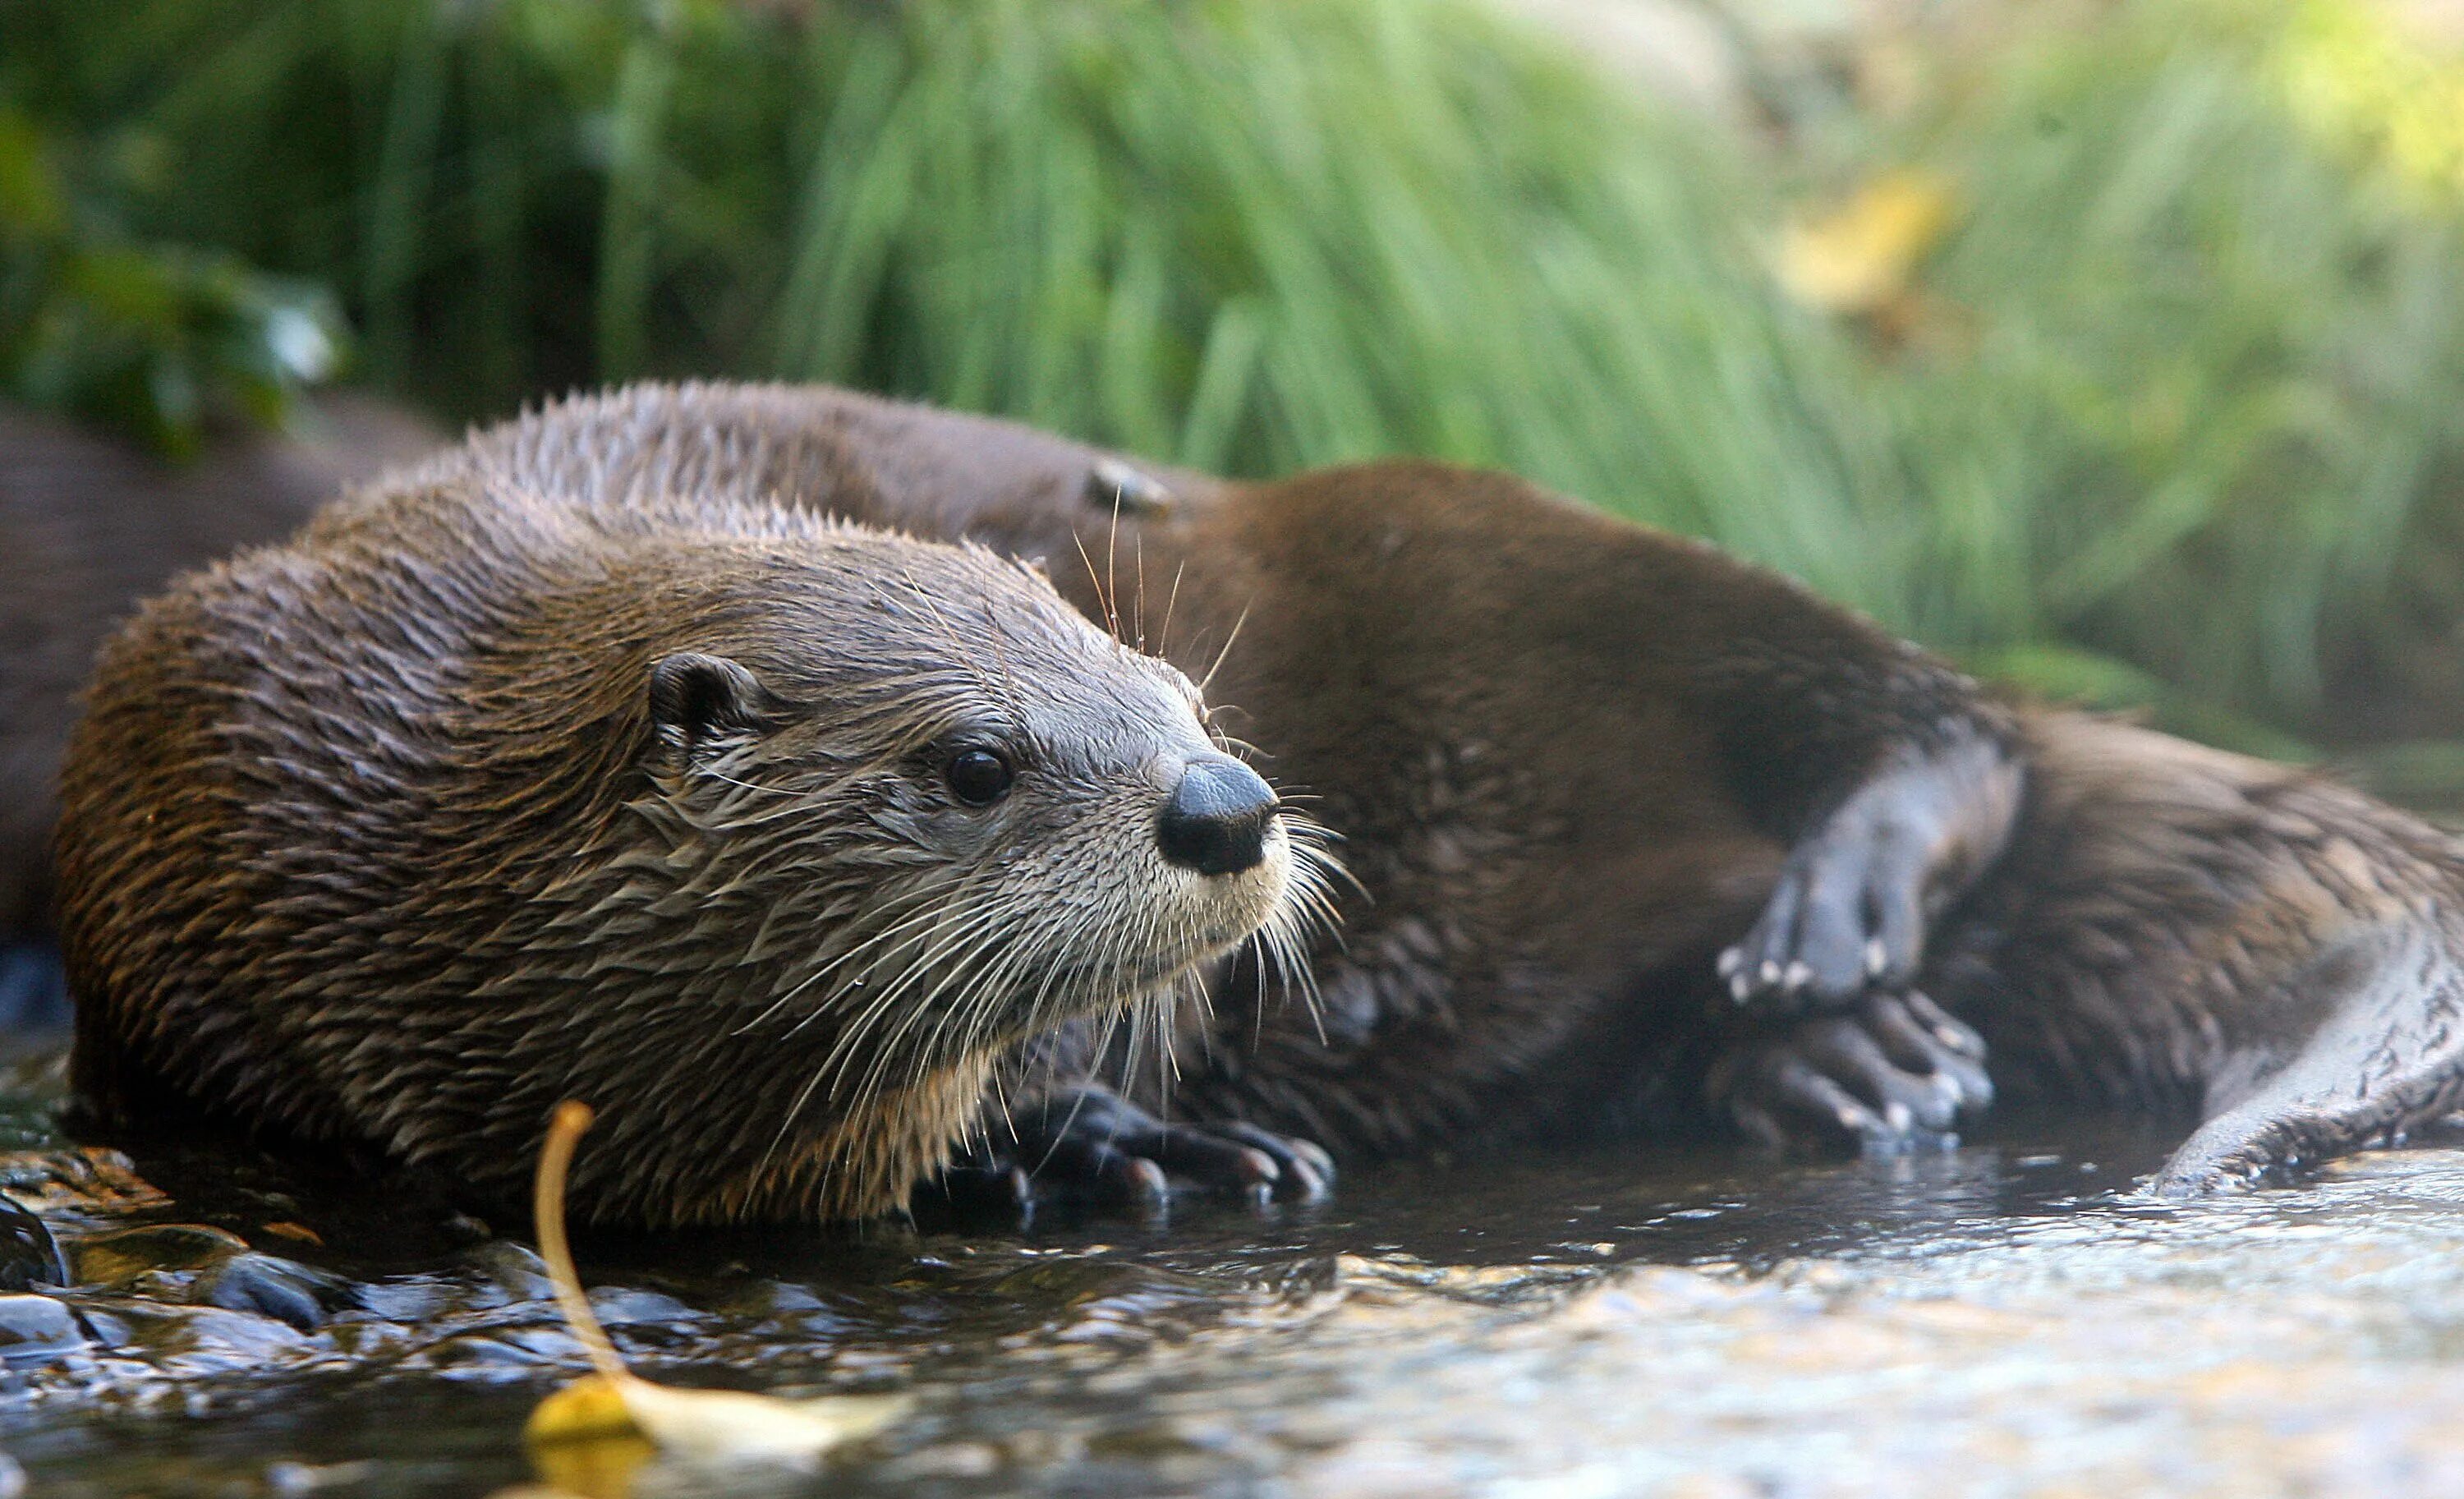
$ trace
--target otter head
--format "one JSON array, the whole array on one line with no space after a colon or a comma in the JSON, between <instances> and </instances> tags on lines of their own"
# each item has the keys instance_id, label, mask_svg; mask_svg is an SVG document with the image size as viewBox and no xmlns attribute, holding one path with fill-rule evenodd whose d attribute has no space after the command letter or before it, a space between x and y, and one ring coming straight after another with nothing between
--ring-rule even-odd
<instances>
[{"instance_id":1,"label":"otter head","mask_svg":"<svg viewBox=\"0 0 2464 1499\"><path fill-rule=\"evenodd\" d=\"M1219 959L1251 939L1290 964L1302 924L1322 907L1321 855L1268 784L1210 734L1197 689L1166 661L1132 650L1069 608L1034 571L990 553L844 529L754 568L731 559L724 587L643 667L639 752L649 788L620 822L617 888L593 902L601 931L658 930L660 981L724 1044L693 1070L714 1092L663 1101L671 1150L702 1153L698 1171L672 1161L666 1184L618 1212L692 1219L864 1214L893 1206L972 1125L995 1063L1023 1041L1070 1021L1155 1023ZM621 1125L625 1099L591 1099Z\"/></svg>"}]
</instances>

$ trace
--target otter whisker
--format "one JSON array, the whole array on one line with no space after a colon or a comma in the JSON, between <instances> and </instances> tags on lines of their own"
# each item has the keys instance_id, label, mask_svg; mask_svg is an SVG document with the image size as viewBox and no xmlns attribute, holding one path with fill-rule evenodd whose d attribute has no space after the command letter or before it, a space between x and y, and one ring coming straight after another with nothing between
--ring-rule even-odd
<instances>
[{"instance_id":1,"label":"otter whisker","mask_svg":"<svg viewBox=\"0 0 2464 1499\"><path fill-rule=\"evenodd\" d=\"M1215 677L1224 664L1240 635L1249 614L1249 606L1244 605L1207 672L1196 685L1202 694L1211 687Z\"/></svg>"},{"instance_id":2,"label":"otter whisker","mask_svg":"<svg viewBox=\"0 0 2464 1499\"><path fill-rule=\"evenodd\" d=\"M1116 487L1109 518L1106 566L1108 594L1117 600L1116 563L1117 544L1122 506L1121 491ZM1112 634L1116 642L1120 642L1122 638L1117 611L1114 609L1111 623Z\"/></svg>"},{"instance_id":3,"label":"otter whisker","mask_svg":"<svg viewBox=\"0 0 2464 1499\"><path fill-rule=\"evenodd\" d=\"M853 1050L880 1017L907 1004L906 1023L911 1023L928 1007L929 1000L909 1005L907 996L916 985L940 969L949 957L966 944L979 944L994 931L1003 915L1003 906L996 901L975 911L955 928L939 934L937 939L927 934L916 934L891 950L891 955L917 941L936 940L938 944L902 967L900 972L868 1000L865 1009L842 1031L825 1067ZM883 1040L885 1055L903 1028L903 1025ZM947 915L945 907L936 909L935 915Z\"/></svg>"},{"instance_id":4,"label":"otter whisker","mask_svg":"<svg viewBox=\"0 0 2464 1499\"><path fill-rule=\"evenodd\" d=\"M993 679L977 662L964 638L942 613L938 604L914 577L911 569L907 575L911 585L939 630L951 644L955 657L979 683L990 685Z\"/></svg>"},{"instance_id":5,"label":"otter whisker","mask_svg":"<svg viewBox=\"0 0 2464 1499\"><path fill-rule=\"evenodd\" d=\"M891 1058L897 1055L908 1035L930 1021L946 1022L950 986L971 973L979 982L992 971L980 962L983 955L998 940L1009 915L1009 902L996 902L978 912L950 934L934 952L909 969L889 998L875 1003L871 1013L880 1014L895 1000L903 1013L880 1041L874 1064L858 1083L854 1093L858 1107L868 1106ZM903 991L927 976L935 976L933 988L912 1000L903 998ZM994 968L1004 968L1015 955L1006 952ZM961 960L950 961L963 945L966 955ZM936 1032L926 1030L928 1048Z\"/></svg>"},{"instance_id":6,"label":"otter whisker","mask_svg":"<svg viewBox=\"0 0 2464 1499\"><path fill-rule=\"evenodd\" d=\"M989 639L1000 674L1001 695L1012 715L1022 722L1029 716L1019 691L1005 649L1005 632L998 616L987 611L986 618Z\"/></svg>"},{"instance_id":7,"label":"otter whisker","mask_svg":"<svg viewBox=\"0 0 2464 1499\"><path fill-rule=\"evenodd\" d=\"M690 773L721 782L743 789L767 795L785 796L798 796L802 794L789 788L768 786L742 781L726 775L711 766L699 766Z\"/></svg>"},{"instance_id":8,"label":"otter whisker","mask_svg":"<svg viewBox=\"0 0 2464 1499\"><path fill-rule=\"evenodd\" d=\"M944 907L940 904L925 904L888 926L843 951L829 957L810 974L778 998L758 1016L737 1028L736 1034L742 1034L763 1024L810 986L869 951L879 943L919 923L933 919ZM787 1033L791 1036L827 1010L822 1005L796 1023ZM962 885L957 893L964 894L967 889Z\"/></svg>"},{"instance_id":9,"label":"otter whisker","mask_svg":"<svg viewBox=\"0 0 2464 1499\"><path fill-rule=\"evenodd\" d=\"M1144 607L1146 589L1143 562L1143 533L1135 539L1135 576L1136 593L1134 603L1134 618L1135 650L1146 654L1147 647L1144 626ZM1115 513L1117 518L1117 503Z\"/></svg>"},{"instance_id":10,"label":"otter whisker","mask_svg":"<svg viewBox=\"0 0 2464 1499\"><path fill-rule=\"evenodd\" d=\"M907 969L883 994L871 1001L857 1025L845 1033L800 1090L781 1119L756 1169L756 1178L763 1174L820 1085L852 1056L852 1036L896 1003L901 987L927 969L917 965ZM903 1024L878 1047L865 1083L859 1086L856 1098L847 1112L847 1116L860 1116L878 1097L871 1080L884 1075L895 1056L898 1040L903 1034ZM904 1019L910 1023L929 1008L929 1003L909 1008ZM834 1161L825 1166L825 1183L835 1165Z\"/></svg>"},{"instance_id":11,"label":"otter whisker","mask_svg":"<svg viewBox=\"0 0 2464 1499\"><path fill-rule=\"evenodd\" d=\"M947 959L940 958L914 970L920 976L932 976L932 988L901 1003L902 1013L883 1037L878 1056L856 1085L854 1095L860 1105L868 1102L886 1077L890 1059L899 1053L913 1035L928 1052L939 1047L950 1032L961 997L979 985L989 983L1016 963L1015 953L1003 949L989 964L983 960L999 940L999 924L987 920L944 945Z\"/></svg>"},{"instance_id":12,"label":"otter whisker","mask_svg":"<svg viewBox=\"0 0 2464 1499\"><path fill-rule=\"evenodd\" d=\"M1179 589L1186 564L1185 560L1176 564L1172 587L1169 593L1165 614L1155 652L1158 656L1168 659L1172 626Z\"/></svg>"},{"instance_id":13,"label":"otter whisker","mask_svg":"<svg viewBox=\"0 0 2464 1499\"><path fill-rule=\"evenodd\" d=\"M1103 578L1097 572L1090 554L1086 549L1083 539L1072 530L1072 540L1104 610L1107 628L1117 644L1119 638L1117 614Z\"/></svg>"}]
</instances>

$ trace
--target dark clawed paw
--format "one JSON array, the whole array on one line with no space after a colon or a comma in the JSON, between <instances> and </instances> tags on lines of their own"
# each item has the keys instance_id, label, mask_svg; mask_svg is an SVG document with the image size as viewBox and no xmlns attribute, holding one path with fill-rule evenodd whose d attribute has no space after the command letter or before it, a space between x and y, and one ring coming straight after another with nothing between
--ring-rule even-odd
<instances>
[{"instance_id":1,"label":"dark clawed paw","mask_svg":"<svg viewBox=\"0 0 2464 1499\"><path fill-rule=\"evenodd\" d=\"M1718 959L1718 971L1735 1001L1775 1017L1840 1009L1864 993L1904 990L1919 972L1927 922L2001 848L2017 806L2019 772L1999 741L1969 735L1887 766L1861 784L1790 852L1764 910L1746 937Z\"/></svg>"},{"instance_id":2,"label":"dark clawed paw","mask_svg":"<svg viewBox=\"0 0 2464 1499\"><path fill-rule=\"evenodd\" d=\"M1741 941L1721 954L1717 968L1732 998L1773 1015L1799 1014L1843 1006L1870 989L1901 987L1912 977L1921 955L1924 895L1931 840L1919 829L1905 828L1852 800L1822 831L1793 851L1760 917Z\"/></svg>"},{"instance_id":3,"label":"dark clawed paw","mask_svg":"<svg viewBox=\"0 0 2464 1499\"><path fill-rule=\"evenodd\" d=\"M1747 1135L1775 1149L1848 1147L1872 1156L1955 1145L1957 1124L1987 1108L1992 1095L1981 1037L1918 992L1868 996L1848 1013L1799 1021L1772 1037L1747 1043L1722 1063L1711 1080L1712 1092Z\"/></svg>"},{"instance_id":4,"label":"dark clawed paw","mask_svg":"<svg viewBox=\"0 0 2464 1499\"><path fill-rule=\"evenodd\" d=\"M969 1159L952 1163L926 1189L945 1200L949 1207L963 1217L1023 1217L1033 1201L1032 1184L1025 1171L1015 1165L993 1161Z\"/></svg>"},{"instance_id":5,"label":"dark clawed paw","mask_svg":"<svg viewBox=\"0 0 2464 1499\"><path fill-rule=\"evenodd\" d=\"M1151 1207L1163 1204L1176 1181L1259 1201L1317 1201L1330 1192L1336 1173L1331 1159L1320 1146L1239 1122L1204 1127L1169 1124L1105 1090L1085 1087L1037 1101L996 1129L996 1144L979 1148L942 1175L940 1188L961 1209L1024 1211L1038 1201L1069 1197L1115 1206Z\"/></svg>"}]
</instances>

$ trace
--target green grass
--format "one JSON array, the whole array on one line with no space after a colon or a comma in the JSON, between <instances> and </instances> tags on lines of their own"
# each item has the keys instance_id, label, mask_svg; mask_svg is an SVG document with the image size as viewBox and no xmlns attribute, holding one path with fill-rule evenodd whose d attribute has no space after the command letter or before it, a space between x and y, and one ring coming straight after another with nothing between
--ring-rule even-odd
<instances>
[{"instance_id":1,"label":"green grass","mask_svg":"<svg viewBox=\"0 0 2464 1499\"><path fill-rule=\"evenodd\" d=\"M1018 417L1161 457L1245 474L1398 451L1507 467L1619 512L1714 539L1969 659L2054 692L2154 708L2172 725L2263 749L2377 734L2464 738L2464 675L2449 634L2464 598L2453 460L2464 396L2464 249L2453 184L2425 183L2439 110L2397 150L2352 125L2397 112L2376 74L2338 126L2314 105L2371 22L2342 3L2260 11L2146 0L1936 51L1919 101L1896 113L1807 110L1774 140L1652 105L1466 0L816 0L812 3L373 0L11 0L0 100L81 148L96 196L141 241L205 245L336 289L351 311L367 377L455 415L492 414L543 391L638 375L713 373L839 381ZM1792 301L1767 269L1784 224L1830 192L1913 164L1949 182L1958 207L1891 336Z\"/></svg>"},{"instance_id":2,"label":"green grass","mask_svg":"<svg viewBox=\"0 0 2464 1499\"><path fill-rule=\"evenodd\" d=\"M1893 147L1949 175L1967 203L1961 226L1926 272L1926 288L1970 319L1955 351L1903 360L1890 382L1914 418L1905 441L1912 489L1935 517L1934 585L1912 626L1942 642L1991 647L2057 639L2121 658L2211 701L2322 730L2329 671L2366 671L2406 563L2457 511L2453 462L2464 415L2464 243L2453 198L2301 122L2278 81L2293 36L2198 10L2143 5L2091 37L2056 39L1999 55Z\"/></svg>"}]
</instances>

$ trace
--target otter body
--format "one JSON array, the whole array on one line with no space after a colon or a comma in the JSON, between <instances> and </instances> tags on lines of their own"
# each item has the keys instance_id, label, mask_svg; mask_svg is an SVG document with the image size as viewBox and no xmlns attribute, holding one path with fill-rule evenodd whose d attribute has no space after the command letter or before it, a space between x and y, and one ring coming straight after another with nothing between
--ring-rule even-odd
<instances>
[{"instance_id":1,"label":"otter body","mask_svg":"<svg viewBox=\"0 0 2464 1499\"><path fill-rule=\"evenodd\" d=\"M177 1102L296 1135L372 1143L487 1201L517 1201L550 1109L568 1096L599 1108L606 1135L583 1157L575 1199L593 1219L659 1224L867 1215L896 1206L971 1129L995 1069L1025 1040L1083 1019L1105 1025L1170 1001L1204 963L1293 916L1294 845L1266 783L1214 745L1187 679L1089 625L1028 569L981 548L935 545L712 490L598 486L518 467L382 485L329 512L294 539L191 576L145 606L106 650L68 759L59 855L63 945L78 1005L75 1084L107 1117L139 1118Z\"/></svg>"},{"instance_id":2,"label":"otter body","mask_svg":"<svg viewBox=\"0 0 2464 1499\"><path fill-rule=\"evenodd\" d=\"M2321 779L2085 716L1999 705L1938 661L1783 581L1698 545L1585 513L1509 478L1419 463L1370 464L1252 486L1154 468L1008 425L816 388L694 386L578 400L481 434L388 489L344 503L301 543L312 556L400 511L401 493L512 486L593 510L667 495L777 518L800 511L1040 562L1081 615L1208 682L1220 723L1341 840L1340 928L1282 967L1226 942L1197 959L1213 1003L1177 1010L1175 1086L1130 1061L1103 1025L1049 1012L1034 1055L1085 1083L1006 1094L975 1161L1110 1173L1233 1157L1286 1130L1361 1155L1594 1131L1731 1123L1771 1139L1846 1138L1883 1148L1950 1127L2005 1089L2182 1113L2199 1124L2167 1179L2192 1190L2397 1132L2454 1103L2463 863L2452 839ZM681 888L624 908L539 903L586 883L555 869L673 773L631 765L646 646L612 679L588 643L602 615L678 625L672 589L599 594L532 616L521 660L572 673L561 696L457 675L446 697L520 727L527 704L609 691L587 765L481 755L445 839L344 918L266 935L355 879L282 862L393 797L349 785L263 833L141 780L102 818L95 786L172 762L155 698L243 781L261 747L230 754L226 678L257 669L236 629L210 660L175 635L237 575L225 572L152 609L117 647L72 765L65 870L81 1019L77 1075L89 1095L135 1099L129 1077L264 1117L394 1119L381 1101L329 1101L372 1027L312 1050L271 1040L261 982L163 979L214 947L284 954L314 1015L336 955L452 947L455 981L382 1017L508 1149L588 1067L657 1066L664 1108L593 1153L637 1162L616 1214L663 1221L736 1214L773 1188L675 1175L667 1161L747 1158L741 1114L676 1138L661 1131L738 1085L775 1100L782 1061L694 1010L671 1028L609 1032L569 997L626 966L632 934L675 937L693 904ZM376 635L476 665L498 660L506 638L432 641L455 601L407 593L362 621L286 624L275 638ZM524 1002L539 1046L503 1066L458 1028L497 1013L506 961L545 932L565 947ZM946 1138L995 1063L932 1071L939 1101L890 1119L838 1115L839 1142ZM301 680L299 701L256 718L377 746L410 731ZM934 1165L935 1146L883 1146L869 1194L827 1197L821 1211L862 1212L896 1200L890 1176ZM695 957L692 973L758 961L790 925L748 919L749 954ZM680 823L629 875L662 879L693 841ZM219 906L168 902L144 871L172 865ZM255 562L257 584L323 599L289 572L297 548ZM935 572L919 589L945 602L976 585ZM446 539L407 533L389 540L425 556ZM405 1155L433 1148L415 1129L388 1136Z\"/></svg>"},{"instance_id":3,"label":"otter body","mask_svg":"<svg viewBox=\"0 0 2464 1499\"><path fill-rule=\"evenodd\" d=\"M539 465L614 488L645 483L781 498L938 539L965 538L1042 562L1076 606L1208 679L1225 724L1343 840L1342 928L1311 954L1309 985L1236 959L1216 976L1212 1020L1181 1041L1174 1115L1199 1125L1244 1119L1367 1155L1455 1141L1729 1118L1767 1137L1846 1136L1883 1145L1949 1125L1991 1096L1964 1018L1993 1043L1992 1079L2017 1092L2173 1112L2199 1123L2165 1179L2189 1189L2388 1136L2458 1100L2464 853L2447 834L2318 777L2083 715L1998 705L1945 665L1787 583L1699 545L1579 511L1509 478L1421 463L1380 463L1245 485L1152 467L1009 425L817 388L695 386L579 400L477 437L440 472ZM1160 1108L1157 1084L1116 1078Z\"/></svg>"}]
</instances>

